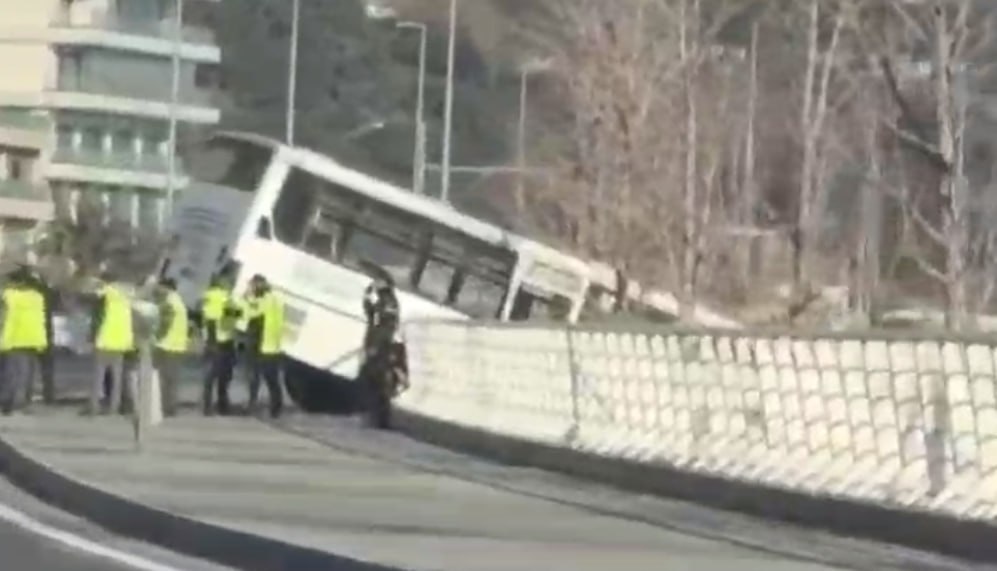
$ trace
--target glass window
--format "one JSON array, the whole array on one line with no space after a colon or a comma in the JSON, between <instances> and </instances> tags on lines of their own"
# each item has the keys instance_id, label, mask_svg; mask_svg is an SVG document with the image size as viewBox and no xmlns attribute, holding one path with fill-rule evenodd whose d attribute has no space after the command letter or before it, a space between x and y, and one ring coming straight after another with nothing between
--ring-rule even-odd
<instances>
[{"instance_id":1,"label":"glass window","mask_svg":"<svg viewBox=\"0 0 997 571\"><path fill-rule=\"evenodd\" d=\"M269 165L274 151L268 147L249 142L223 137L215 137L202 145L198 145L183 157L187 169L195 180L228 187L247 192L255 192Z\"/></svg>"},{"instance_id":2,"label":"glass window","mask_svg":"<svg viewBox=\"0 0 997 571\"><path fill-rule=\"evenodd\" d=\"M501 310L507 287L507 283L497 283L473 274L468 274L465 278L461 287L454 305L457 310L478 319L492 319L497 318Z\"/></svg>"},{"instance_id":3,"label":"glass window","mask_svg":"<svg viewBox=\"0 0 997 571\"><path fill-rule=\"evenodd\" d=\"M133 215L135 195L131 190L124 188L109 189L110 197L110 208L112 219L124 223L131 225L133 222Z\"/></svg>"},{"instance_id":4,"label":"glass window","mask_svg":"<svg viewBox=\"0 0 997 571\"><path fill-rule=\"evenodd\" d=\"M103 134L100 129L93 127L87 127L82 130L82 135L80 145L80 151L87 154L101 154L103 151Z\"/></svg>"},{"instance_id":5,"label":"glass window","mask_svg":"<svg viewBox=\"0 0 997 571\"><path fill-rule=\"evenodd\" d=\"M142 192L139 196L138 228L144 231L159 232L160 226L162 203L162 197L153 192Z\"/></svg>"},{"instance_id":6,"label":"glass window","mask_svg":"<svg viewBox=\"0 0 997 571\"><path fill-rule=\"evenodd\" d=\"M74 130L71 126L59 124L57 128L57 148L61 151L74 151Z\"/></svg>"}]
</instances>

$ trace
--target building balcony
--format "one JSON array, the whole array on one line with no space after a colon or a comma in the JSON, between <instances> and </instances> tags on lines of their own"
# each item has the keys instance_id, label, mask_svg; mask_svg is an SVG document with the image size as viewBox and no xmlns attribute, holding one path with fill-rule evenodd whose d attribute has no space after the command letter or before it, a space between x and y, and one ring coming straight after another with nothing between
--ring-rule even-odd
<instances>
[{"instance_id":1,"label":"building balcony","mask_svg":"<svg viewBox=\"0 0 997 571\"><path fill-rule=\"evenodd\" d=\"M74 23L66 18L57 18L48 28L31 28L27 27L9 28L0 26L0 40L7 42L31 42L55 45L76 45L132 52L172 58L174 51L174 26L172 21L152 22L147 23L122 21L115 18L79 23ZM221 61L221 51L214 43L213 34L206 29L185 27L181 32L180 55L182 59L195 62L216 64Z\"/></svg>"},{"instance_id":2,"label":"building balcony","mask_svg":"<svg viewBox=\"0 0 997 571\"><path fill-rule=\"evenodd\" d=\"M0 107L39 108L82 111L160 119L170 119L172 106L168 100L169 94L160 99L145 99L116 95L108 90L72 89L51 89L38 92L0 92ZM183 100L176 107L176 117L179 122L213 125L220 121L220 111L205 104ZM109 91L104 94L99 91ZM207 96L199 99L206 100Z\"/></svg>"},{"instance_id":3,"label":"building balcony","mask_svg":"<svg viewBox=\"0 0 997 571\"><path fill-rule=\"evenodd\" d=\"M23 109L0 109L0 147L9 146L18 148L40 150L46 147L50 138L51 120L46 116L42 116Z\"/></svg>"},{"instance_id":4,"label":"building balcony","mask_svg":"<svg viewBox=\"0 0 997 571\"><path fill-rule=\"evenodd\" d=\"M54 206L47 185L18 180L0 180L0 219L16 219L42 222L52 220L54 216Z\"/></svg>"},{"instance_id":5,"label":"building balcony","mask_svg":"<svg viewBox=\"0 0 997 571\"><path fill-rule=\"evenodd\" d=\"M49 180L75 181L96 184L165 190L169 188L168 166L166 158L158 155L137 155L133 153L122 153L78 152L62 149L54 153L45 174ZM181 162L178 158L174 167L174 175L173 179L175 188L185 187L188 181L183 171Z\"/></svg>"}]
</instances>

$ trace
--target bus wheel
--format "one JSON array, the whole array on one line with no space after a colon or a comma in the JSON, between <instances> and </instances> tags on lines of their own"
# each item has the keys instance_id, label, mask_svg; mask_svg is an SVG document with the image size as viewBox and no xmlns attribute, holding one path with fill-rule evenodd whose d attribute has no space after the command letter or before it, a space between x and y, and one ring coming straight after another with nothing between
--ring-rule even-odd
<instances>
[{"instance_id":1,"label":"bus wheel","mask_svg":"<svg viewBox=\"0 0 997 571\"><path fill-rule=\"evenodd\" d=\"M360 402L359 384L351 380L322 371L295 360L286 359L284 365L284 383L288 394L294 403L304 412L343 415L353 414L359 410Z\"/></svg>"}]
</instances>

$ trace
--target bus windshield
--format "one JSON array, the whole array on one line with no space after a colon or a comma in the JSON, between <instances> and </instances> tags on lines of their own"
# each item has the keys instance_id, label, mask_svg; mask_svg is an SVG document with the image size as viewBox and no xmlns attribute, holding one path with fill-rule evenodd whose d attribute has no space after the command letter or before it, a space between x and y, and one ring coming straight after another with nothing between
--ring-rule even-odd
<instances>
[{"instance_id":1,"label":"bus windshield","mask_svg":"<svg viewBox=\"0 0 997 571\"><path fill-rule=\"evenodd\" d=\"M249 193L255 192L273 157L273 149L263 145L235 138L220 135L210 138L187 155L185 161L192 178L200 182L222 186Z\"/></svg>"}]
</instances>

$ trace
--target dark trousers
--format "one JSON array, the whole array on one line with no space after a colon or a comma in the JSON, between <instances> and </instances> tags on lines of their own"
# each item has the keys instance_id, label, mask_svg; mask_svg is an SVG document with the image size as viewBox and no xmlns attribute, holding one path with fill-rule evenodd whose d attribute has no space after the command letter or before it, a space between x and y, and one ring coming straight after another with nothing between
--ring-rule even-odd
<instances>
[{"instance_id":1,"label":"dark trousers","mask_svg":"<svg viewBox=\"0 0 997 571\"><path fill-rule=\"evenodd\" d=\"M18 404L21 395L26 396L27 389L33 381L38 365L38 359L36 351L26 350L14 350L5 353L2 360L3 368L2 384L0 384L0 404L3 414L11 414Z\"/></svg>"},{"instance_id":2,"label":"dark trousers","mask_svg":"<svg viewBox=\"0 0 997 571\"><path fill-rule=\"evenodd\" d=\"M53 404L55 400L54 363L54 351L50 348L38 353L38 361L37 365L42 385L42 393L43 399L46 404ZM27 399L29 403L33 400L36 386L33 379L27 388Z\"/></svg>"},{"instance_id":3,"label":"dark trousers","mask_svg":"<svg viewBox=\"0 0 997 571\"><path fill-rule=\"evenodd\" d=\"M372 427L386 429L390 427L391 415L391 401L394 389L392 385L391 366L388 351L380 350L367 357L364 362L360 374L362 397L367 424Z\"/></svg>"},{"instance_id":4,"label":"dark trousers","mask_svg":"<svg viewBox=\"0 0 997 571\"><path fill-rule=\"evenodd\" d=\"M209 356L208 371L204 381L202 400L205 414L210 414L214 408L212 404L212 394L216 393L216 411L223 415L230 413L230 402L228 392L231 381L233 377L236 356L234 343L221 343L214 348Z\"/></svg>"},{"instance_id":5,"label":"dark trousers","mask_svg":"<svg viewBox=\"0 0 997 571\"><path fill-rule=\"evenodd\" d=\"M283 394L281 384L281 355L256 355L254 362L254 371L251 376L251 407L255 406L256 402L252 387L252 383L255 378L257 393L260 379L266 384L269 395L269 408L271 416L275 418L280 416L283 406Z\"/></svg>"}]
</instances>

